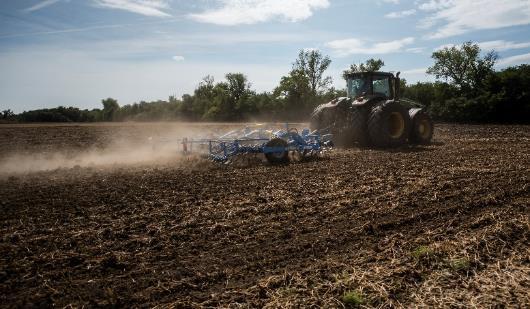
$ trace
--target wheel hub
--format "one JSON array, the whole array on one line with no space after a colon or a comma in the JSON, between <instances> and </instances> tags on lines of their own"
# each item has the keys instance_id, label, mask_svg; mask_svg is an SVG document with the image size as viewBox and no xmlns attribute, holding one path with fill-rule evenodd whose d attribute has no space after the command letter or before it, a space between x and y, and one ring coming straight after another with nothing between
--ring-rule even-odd
<instances>
[{"instance_id":1,"label":"wheel hub","mask_svg":"<svg viewBox=\"0 0 530 309\"><path fill-rule=\"evenodd\" d=\"M421 120L418 126L418 131L419 135L421 138L426 139L429 137L430 133L430 128L429 124L427 120Z\"/></svg>"},{"instance_id":2,"label":"wheel hub","mask_svg":"<svg viewBox=\"0 0 530 309\"><path fill-rule=\"evenodd\" d=\"M389 121L389 133L390 137L395 139L399 138L403 135L405 128L405 121L403 118L402 114L398 112L393 112L390 114Z\"/></svg>"}]
</instances>

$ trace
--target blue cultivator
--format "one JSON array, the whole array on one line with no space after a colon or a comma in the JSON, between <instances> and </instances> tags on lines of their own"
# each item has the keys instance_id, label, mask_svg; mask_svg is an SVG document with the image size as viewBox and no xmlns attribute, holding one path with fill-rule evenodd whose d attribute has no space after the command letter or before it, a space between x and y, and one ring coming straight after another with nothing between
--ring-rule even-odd
<instances>
[{"instance_id":1,"label":"blue cultivator","mask_svg":"<svg viewBox=\"0 0 530 309\"><path fill-rule=\"evenodd\" d=\"M332 147L330 135L322 135L314 133L310 133L308 129L304 129L300 135L295 128L289 129L286 125L286 130L280 130L276 131L260 129L253 130L249 128L232 131L216 139L198 140L192 140L184 139L182 142L183 152L190 152L198 148L203 151L207 149L208 157L212 160L218 162L229 162L236 157L240 155L255 154L264 154L267 160L272 164L289 162L289 153L295 154L300 158L318 156Z\"/></svg>"}]
</instances>

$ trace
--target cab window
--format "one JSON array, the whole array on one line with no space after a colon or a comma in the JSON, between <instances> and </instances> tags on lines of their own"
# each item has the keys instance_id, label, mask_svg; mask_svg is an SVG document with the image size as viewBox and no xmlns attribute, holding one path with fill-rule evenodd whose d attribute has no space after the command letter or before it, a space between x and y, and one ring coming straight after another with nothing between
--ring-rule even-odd
<instances>
[{"instance_id":1,"label":"cab window","mask_svg":"<svg viewBox=\"0 0 530 309\"><path fill-rule=\"evenodd\" d=\"M370 80L365 78L357 77L359 78L349 78L347 81L347 88L348 96L353 98L361 96L367 94L370 90Z\"/></svg>"},{"instance_id":2,"label":"cab window","mask_svg":"<svg viewBox=\"0 0 530 309\"><path fill-rule=\"evenodd\" d=\"M391 97L390 88L390 84L389 79L388 77L380 76L374 76L373 79L373 94L376 95L383 95L387 97Z\"/></svg>"}]
</instances>

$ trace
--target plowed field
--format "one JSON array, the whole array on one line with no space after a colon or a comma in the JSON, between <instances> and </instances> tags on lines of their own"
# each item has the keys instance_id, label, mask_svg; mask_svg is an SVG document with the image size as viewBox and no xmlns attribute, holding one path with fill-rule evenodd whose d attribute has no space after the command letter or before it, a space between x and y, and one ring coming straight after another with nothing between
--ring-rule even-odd
<instances>
[{"instance_id":1,"label":"plowed field","mask_svg":"<svg viewBox=\"0 0 530 309\"><path fill-rule=\"evenodd\" d=\"M71 306L278 307L341 307L345 306L388 307L434 306L479 307L501 306L529 308L530 301L530 126L509 126L437 125L433 145L389 150L356 149L336 150L328 158L277 166L259 162L243 166L216 165L194 158L173 157L167 153L138 151L149 136L183 131L183 125L165 124L40 126L0 125L0 301L1 307L46 306ZM220 131L225 125L184 125L189 132L206 127ZM134 147L114 146L121 140Z\"/></svg>"}]
</instances>

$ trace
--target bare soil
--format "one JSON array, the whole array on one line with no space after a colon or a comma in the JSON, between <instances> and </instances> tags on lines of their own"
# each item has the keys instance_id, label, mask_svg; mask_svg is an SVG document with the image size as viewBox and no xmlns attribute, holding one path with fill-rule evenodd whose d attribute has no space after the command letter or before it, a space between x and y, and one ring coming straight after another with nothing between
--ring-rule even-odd
<instances>
[{"instance_id":1,"label":"bare soil","mask_svg":"<svg viewBox=\"0 0 530 309\"><path fill-rule=\"evenodd\" d=\"M336 150L329 158L278 166L263 163L240 167L201 163L194 159L182 158L174 161L94 164L19 173L0 173L0 303L2 307L94 306L255 307L399 307L424 306L447 307L530 307L530 126L437 125L433 145L389 150L358 149ZM103 149L117 139L127 139L142 143L147 136L182 130L171 124L39 126L0 125L0 160L63 150L70 155L90 149ZM219 130L234 125L202 125Z\"/></svg>"}]
</instances>

